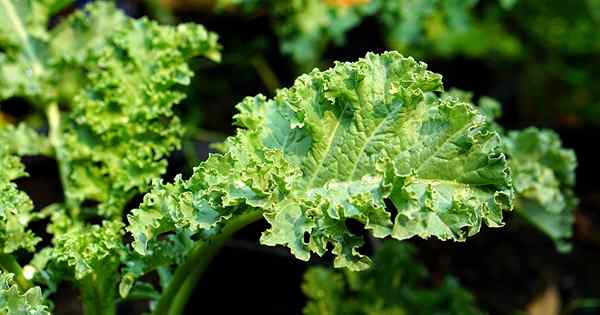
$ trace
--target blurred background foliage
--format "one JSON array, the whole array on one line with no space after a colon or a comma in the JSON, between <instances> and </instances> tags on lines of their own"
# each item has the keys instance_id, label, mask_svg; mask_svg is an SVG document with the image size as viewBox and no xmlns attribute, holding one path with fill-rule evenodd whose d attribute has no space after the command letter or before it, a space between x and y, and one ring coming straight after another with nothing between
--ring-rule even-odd
<instances>
[{"instance_id":1,"label":"blurred background foliage","mask_svg":"<svg viewBox=\"0 0 600 315\"><path fill-rule=\"evenodd\" d=\"M528 126L554 129L561 136L564 146L576 150L579 165L575 193L581 201L577 209L572 250L567 254L559 254L551 241L513 216L508 216L507 228L483 231L465 244L449 244L433 240L414 240L420 251L414 258L424 263L433 283L442 283L449 273L473 293L481 308L493 314L557 314L598 314L600 292L600 187L597 183L600 173L594 143L600 131L600 0L205 0L118 0L118 5L133 18L146 15L165 24L196 22L219 34L224 56L219 64L199 59L194 62L195 77L186 92L188 96L177 108L186 130L183 148L170 157L167 181L180 172L189 175L192 167L213 151L212 147L234 131L231 123L235 105L245 96L261 93L271 96L276 88L289 86L298 75L316 67L325 69L337 61L354 61L369 51L378 52L394 49L428 63L431 70L444 75L444 85L472 92L475 99L488 96L500 101L504 115L498 121L506 129L521 129ZM280 251L254 247L260 226L255 226L242 233L217 257L195 295L199 304L206 300L225 301L231 297L231 283L235 283L238 303L220 306L223 313L257 302L258 296L271 294L277 297L276 302L263 306L264 313L299 313L306 302L300 285L306 267ZM31 188L37 186L51 187L55 170L46 170L47 161L25 161L32 176L19 183L38 200L50 200L60 192ZM43 118L28 115L34 111L18 104L22 99L4 101L0 121L28 121L43 128ZM49 27L89 1L77 1L61 11L49 22ZM236 268L239 259L245 260L252 273ZM261 292L255 292L257 283L261 284ZM74 93L67 90L58 93Z\"/></svg>"}]
</instances>

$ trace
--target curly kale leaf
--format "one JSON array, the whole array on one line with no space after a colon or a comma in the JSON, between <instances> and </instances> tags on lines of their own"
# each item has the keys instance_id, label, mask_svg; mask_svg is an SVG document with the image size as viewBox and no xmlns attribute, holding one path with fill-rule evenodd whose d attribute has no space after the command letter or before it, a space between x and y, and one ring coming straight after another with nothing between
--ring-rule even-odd
<instances>
[{"instance_id":1,"label":"curly kale leaf","mask_svg":"<svg viewBox=\"0 0 600 315\"><path fill-rule=\"evenodd\" d=\"M49 307L47 306L39 287L33 287L24 292L20 289L13 279L15 275L8 273L0 272L0 314L21 315L50 315Z\"/></svg>"},{"instance_id":2,"label":"curly kale leaf","mask_svg":"<svg viewBox=\"0 0 600 315\"><path fill-rule=\"evenodd\" d=\"M33 129L28 127L26 124L22 123L16 126L9 124L5 124L0 121L0 142L4 146L6 146L6 150L12 154L15 154L20 156L37 155L51 155L53 151L52 147L47 137L43 136Z\"/></svg>"},{"instance_id":3,"label":"curly kale leaf","mask_svg":"<svg viewBox=\"0 0 600 315\"><path fill-rule=\"evenodd\" d=\"M122 269L122 276L119 288L120 297L125 297L136 294L136 291L141 283L135 280L152 271L158 270L162 287L166 287L172 275L172 267L182 264L187 253L192 249L195 242L189 237L188 233L179 233L172 235L168 235L159 240L153 242L147 250L152 255L142 255L134 251L128 251L124 261L125 265Z\"/></svg>"},{"instance_id":4,"label":"curly kale leaf","mask_svg":"<svg viewBox=\"0 0 600 315\"><path fill-rule=\"evenodd\" d=\"M54 261L65 265L67 269L72 271L75 279L80 280L93 274L97 276L108 276L115 273L125 252L125 245L121 242L124 232L122 223L114 221L105 221L100 225L89 225L70 221L65 217L58 219L55 216L51 231L54 235L51 257Z\"/></svg>"},{"instance_id":5,"label":"curly kale leaf","mask_svg":"<svg viewBox=\"0 0 600 315\"><path fill-rule=\"evenodd\" d=\"M515 213L537 228L552 239L559 251L564 252L570 249L569 239L572 235L574 219L574 210L578 202L573 191L577 161L574 151L562 147L559 135L550 130L541 130L534 128L530 128L520 131L505 132L494 120L500 117L502 113L500 104L495 100L488 97L481 97L478 102L479 109L503 136L503 141L513 179L516 200L515 205ZM458 89L453 89L443 94L442 98L449 99L455 98L467 102L472 102L472 94Z\"/></svg>"},{"instance_id":6,"label":"curly kale leaf","mask_svg":"<svg viewBox=\"0 0 600 315\"><path fill-rule=\"evenodd\" d=\"M9 153L10 145L0 141L0 183L0 251L3 253L11 253L19 249L24 249L32 252L40 239L27 229L27 225L34 219L33 208L33 204L26 193L19 190L13 180L26 175L24 168L17 157Z\"/></svg>"},{"instance_id":7,"label":"curly kale leaf","mask_svg":"<svg viewBox=\"0 0 600 315\"><path fill-rule=\"evenodd\" d=\"M189 84L193 73L187 64L193 57L204 56L215 60L219 58L219 47L216 35L195 24L183 24L175 27L163 26L144 18L136 19L127 18L111 4L101 2L86 6L84 10L74 14L53 31L52 35L55 39L53 47L55 68L65 70L63 77L67 82L76 81L81 87L72 95L71 112L63 121L65 126L59 157L66 165L66 201L79 205L85 200L92 200L100 203L99 212L104 215L117 215L134 194L146 191L152 179L160 176L166 169L166 155L179 146L183 131L180 121L173 112L173 107L185 97L181 87Z\"/></svg>"},{"instance_id":8,"label":"curly kale leaf","mask_svg":"<svg viewBox=\"0 0 600 315\"><path fill-rule=\"evenodd\" d=\"M509 165L512 171L514 187L517 196L515 204L516 213L546 234L554 241L559 251L568 251L570 247L569 239L572 235L574 212L577 202L573 190L577 160L573 151L562 147L559 136L552 131L529 128L522 131L512 131L508 133L504 140L507 153L509 157Z\"/></svg>"},{"instance_id":9,"label":"curly kale leaf","mask_svg":"<svg viewBox=\"0 0 600 315\"><path fill-rule=\"evenodd\" d=\"M154 242L161 233L176 230L186 230L204 237L216 233L223 223L249 209L261 211L271 226L261 237L262 244L288 246L296 257L308 261L311 252L322 256L332 245L336 266L357 270L366 268L371 260L357 251L363 243L362 237L352 233L346 226L347 220L357 220L377 238L391 236L400 240L416 236L460 241L478 232L483 223L493 227L502 226L502 210L512 208L512 192L510 179L499 136L477 109L467 103L442 100L427 92L442 91L441 76L426 70L426 65L393 52L380 55L370 54L354 63L338 63L331 70L311 72L298 78L292 88L280 90L271 101L262 96L247 98L238 105L238 134L227 141L225 154L213 155L196 169L189 180L178 178L173 184L158 184L144 199L142 205L128 216L128 229L134 236L134 248L141 254L148 254L148 244ZM390 199L399 211L395 218L386 210L385 199Z\"/></svg>"},{"instance_id":10,"label":"curly kale leaf","mask_svg":"<svg viewBox=\"0 0 600 315\"><path fill-rule=\"evenodd\" d=\"M382 314L399 315L412 314L479 315L484 314L476 305L474 298L471 293L464 289L455 278L447 275L437 287L429 288L424 285L429 277L426 269L415 260L415 247L408 244L400 244L393 242L385 242L374 257L374 267L366 271L360 272L348 271L344 273L331 270L321 267L312 267L305 273L302 289L309 300L304 309L304 315L333 315L338 314L369 315L378 315Z\"/></svg>"}]
</instances>

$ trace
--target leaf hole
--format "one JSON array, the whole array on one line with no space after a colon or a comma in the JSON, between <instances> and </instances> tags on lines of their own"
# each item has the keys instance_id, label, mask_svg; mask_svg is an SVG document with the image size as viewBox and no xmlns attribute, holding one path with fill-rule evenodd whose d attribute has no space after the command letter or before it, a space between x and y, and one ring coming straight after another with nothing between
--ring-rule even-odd
<instances>
[{"instance_id":1,"label":"leaf hole","mask_svg":"<svg viewBox=\"0 0 600 315\"><path fill-rule=\"evenodd\" d=\"M352 218L349 218L344 221L344 223L346 227L352 234L357 235L363 235L365 231L363 223L357 220Z\"/></svg>"},{"instance_id":2,"label":"leaf hole","mask_svg":"<svg viewBox=\"0 0 600 315\"><path fill-rule=\"evenodd\" d=\"M388 198L387 197L384 201L386 208L386 209L390 214L390 219L391 219L393 223L398 214L398 210L392 200Z\"/></svg>"},{"instance_id":3,"label":"leaf hole","mask_svg":"<svg viewBox=\"0 0 600 315\"><path fill-rule=\"evenodd\" d=\"M304 244L308 244L310 241L310 233L306 231L305 231L303 235L303 240Z\"/></svg>"}]
</instances>

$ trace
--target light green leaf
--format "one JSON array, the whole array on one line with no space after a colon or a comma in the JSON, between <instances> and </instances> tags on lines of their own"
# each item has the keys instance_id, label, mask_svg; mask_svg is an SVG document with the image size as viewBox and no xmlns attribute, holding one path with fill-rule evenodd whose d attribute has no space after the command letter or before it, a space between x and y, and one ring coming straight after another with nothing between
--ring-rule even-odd
<instances>
[{"instance_id":1,"label":"light green leaf","mask_svg":"<svg viewBox=\"0 0 600 315\"><path fill-rule=\"evenodd\" d=\"M541 130L534 128L529 128L522 131L511 131L505 138L505 144L513 177L514 186L517 198L515 205L516 213L553 239L559 251L568 251L570 247L569 240L572 235L572 225L574 221L574 209L578 202L572 190L575 180L576 157L572 150L562 148L559 136L550 130Z\"/></svg>"},{"instance_id":2,"label":"light green leaf","mask_svg":"<svg viewBox=\"0 0 600 315\"><path fill-rule=\"evenodd\" d=\"M29 97L37 97L46 92L42 86L48 78L48 74L46 70L46 55L45 44L48 36L46 29L49 16L47 1L21 0L0 0L0 47L2 51L0 55L0 100L14 96Z\"/></svg>"},{"instance_id":3,"label":"light green leaf","mask_svg":"<svg viewBox=\"0 0 600 315\"><path fill-rule=\"evenodd\" d=\"M65 69L65 80L79 82L80 88L73 96L71 113L62 121L65 125L60 158L66 165L67 181L65 189L67 201L79 205L85 200L98 201L101 215L119 215L121 210L132 196L149 188L151 180L159 177L166 170L166 157L174 149L180 146L183 129L179 120L173 113L173 106L184 98L182 87L189 84L193 73L188 65L189 60L200 55L219 60L219 48L216 35L195 24L183 24L176 27L163 26L144 18L135 20L126 17L111 4L99 2L88 6L82 11L68 18L53 34L57 40L51 50L56 56L56 68Z\"/></svg>"},{"instance_id":4,"label":"light green leaf","mask_svg":"<svg viewBox=\"0 0 600 315\"><path fill-rule=\"evenodd\" d=\"M102 225L87 225L75 222L63 221L60 232L55 225L51 231L54 235L51 257L54 261L65 264L69 270L71 270L75 279L80 280L91 274L98 276L115 277L115 273L125 252L125 245L122 244L122 237L124 232L122 223L114 221L104 221Z\"/></svg>"},{"instance_id":5,"label":"light green leaf","mask_svg":"<svg viewBox=\"0 0 600 315\"><path fill-rule=\"evenodd\" d=\"M36 131L28 127L26 124L22 123L16 126L9 124L4 124L0 121L0 143L7 146L7 150L12 154L16 154L20 156L33 155L48 155L52 154L53 150L48 140L48 138L41 135Z\"/></svg>"},{"instance_id":6,"label":"light green leaf","mask_svg":"<svg viewBox=\"0 0 600 315\"><path fill-rule=\"evenodd\" d=\"M551 238L560 252L568 251L570 247L569 240L572 235L574 216L573 212L578 202L573 191L573 187L575 180L575 169L577 164L575 153L571 150L562 148L562 144L558 135L552 131L530 128L520 131L511 131L506 133L494 120L501 116L502 112L500 104L495 100L488 97L481 97L478 102L479 109L503 136L503 140L512 174L516 200L515 205L516 213ZM443 95L445 99L455 98L468 102L472 102L472 94L461 90L453 89Z\"/></svg>"},{"instance_id":7,"label":"light green leaf","mask_svg":"<svg viewBox=\"0 0 600 315\"><path fill-rule=\"evenodd\" d=\"M11 253L19 249L24 249L32 252L40 239L27 229L27 225L33 220L34 216L32 213L33 205L27 194L19 190L13 180L26 175L24 167L16 156L12 155L8 152L9 148L8 144L0 141L0 183L0 251L3 253Z\"/></svg>"},{"instance_id":8,"label":"light green leaf","mask_svg":"<svg viewBox=\"0 0 600 315\"><path fill-rule=\"evenodd\" d=\"M50 315L49 307L46 304L40 288L36 287L31 288L24 292L21 291L13 279L15 275L8 273L0 272L0 314L21 315Z\"/></svg>"},{"instance_id":9,"label":"light green leaf","mask_svg":"<svg viewBox=\"0 0 600 315\"><path fill-rule=\"evenodd\" d=\"M510 180L499 137L478 110L466 103L442 100L430 92L441 91L441 76L426 70L426 65L393 52L380 55L370 54L354 63L337 63L334 68L301 76L290 89L281 89L273 100L268 100L261 96L246 99L238 105L237 123L242 127L226 144L227 153L212 156L198 167L188 181L177 179L174 184L159 185L145 197L142 205L128 216L136 250L146 255L148 243L164 232L183 229L202 235L214 234L223 222L249 208L261 210L271 226L261 237L262 244L288 246L296 257L308 261L312 252L322 256L331 244L335 257L334 266L362 270L369 265L370 259L358 252L364 240L346 227L348 219L358 221L375 237L391 236L400 240L416 236L461 241L479 231L482 223L495 227L502 225L502 209L511 209L512 193ZM386 209L385 199L391 199L399 212L394 219Z\"/></svg>"},{"instance_id":10,"label":"light green leaf","mask_svg":"<svg viewBox=\"0 0 600 315\"><path fill-rule=\"evenodd\" d=\"M517 0L499 0L499 2L504 9L510 9L519 1Z\"/></svg>"}]
</instances>

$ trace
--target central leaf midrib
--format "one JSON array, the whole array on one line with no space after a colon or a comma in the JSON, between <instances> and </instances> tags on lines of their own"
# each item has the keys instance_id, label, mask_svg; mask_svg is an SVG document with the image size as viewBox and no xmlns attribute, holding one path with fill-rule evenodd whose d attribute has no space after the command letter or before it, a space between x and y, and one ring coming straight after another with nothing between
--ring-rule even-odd
<instances>
[{"instance_id":1,"label":"central leaf midrib","mask_svg":"<svg viewBox=\"0 0 600 315\"><path fill-rule=\"evenodd\" d=\"M344 107L337 118L337 122L335 127L329 139L326 152L316 168L306 186L305 193L310 189L313 188L312 186L320 171L325 161L330 154L334 140L335 139L339 129L343 115L348 107L348 103L347 101Z\"/></svg>"},{"instance_id":2,"label":"central leaf midrib","mask_svg":"<svg viewBox=\"0 0 600 315\"><path fill-rule=\"evenodd\" d=\"M401 110L403 106L399 106L388 113L385 118L381 120L381 121L369 136L360 150L356 161L354 165L351 173L349 177L350 181L354 179L355 173L358 168L358 166L366 149L371 142L374 137L378 134L380 128L385 125L389 118L395 116L397 112ZM419 111L415 108L416 109L412 112L416 112Z\"/></svg>"},{"instance_id":3,"label":"central leaf midrib","mask_svg":"<svg viewBox=\"0 0 600 315\"><path fill-rule=\"evenodd\" d=\"M450 140L455 138L455 136L462 132L466 129L470 127L471 127L471 123L477 118L477 115L473 115L467 122L465 125L454 132L444 139L442 143L435 148L434 152L422 161L416 165L415 172L419 177L419 172L423 166L428 164L431 159L436 156L445 145L449 143Z\"/></svg>"}]
</instances>

